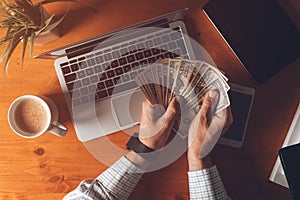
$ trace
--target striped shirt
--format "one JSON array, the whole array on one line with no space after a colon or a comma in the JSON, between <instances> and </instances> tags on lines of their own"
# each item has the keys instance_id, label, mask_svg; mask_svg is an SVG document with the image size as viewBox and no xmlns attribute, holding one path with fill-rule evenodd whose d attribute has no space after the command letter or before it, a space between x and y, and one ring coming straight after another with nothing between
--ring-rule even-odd
<instances>
[{"instance_id":1,"label":"striped shirt","mask_svg":"<svg viewBox=\"0 0 300 200\"><path fill-rule=\"evenodd\" d=\"M63 200L93 200L97 199L102 200L102 199L121 200L127 199L141 178L144 172L135 165L125 157L122 157L105 171L101 174L93 181L82 181L78 187L63 198ZM226 191L219 174L216 166L215 166L201 170L193 171L188 172L189 183L190 197L191 200L211 200L215 199L226 200L230 199Z\"/></svg>"}]
</instances>

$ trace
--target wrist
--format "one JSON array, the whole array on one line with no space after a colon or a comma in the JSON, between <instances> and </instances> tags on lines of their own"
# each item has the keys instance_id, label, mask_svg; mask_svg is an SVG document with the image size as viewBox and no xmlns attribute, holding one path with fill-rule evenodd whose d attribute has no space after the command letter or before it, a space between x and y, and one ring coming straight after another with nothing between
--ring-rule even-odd
<instances>
[{"instance_id":1,"label":"wrist","mask_svg":"<svg viewBox=\"0 0 300 200\"><path fill-rule=\"evenodd\" d=\"M195 151L189 151L189 149L187 155L188 159L189 171L201 170L202 169L208 168L213 166L210 155L205 156L207 157L201 158L199 157L199 153L193 152Z\"/></svg>"}]
</instances>

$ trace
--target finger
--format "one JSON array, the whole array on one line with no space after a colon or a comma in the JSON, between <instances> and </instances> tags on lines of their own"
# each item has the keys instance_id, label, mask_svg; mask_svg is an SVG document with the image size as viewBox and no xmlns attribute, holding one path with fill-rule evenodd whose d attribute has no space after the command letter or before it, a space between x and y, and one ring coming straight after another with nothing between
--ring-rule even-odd
<instances>
[{"instance_id":1,"label":"finger","mask_svg":"<svg viewBox=\"0 0 300 200\"><path fill-rule=\"evenodd\" d=\"M180 112L180 107L181 97L177 97L173 99L170 103L165 113L162 117L162 119L165 119L165 126L172 127L174 122L176 118Z\"/></svg>"},{"instance_id":2,"label":"finger","mask_svg":"<svg viewBox=\"0 0 300 200\"><path fill-rule=\"evenodd\" d=\"M205 94L203 101L203 103L200 109L200 115L208 117L207 118L207 119L211 119L210 118L212 112L215 108L217 104L219 98L219 94L216 90L212 90Z\"/></svg>"},{"instance_id":3,"label":"finger","mask_svg":"<svg viewBox=\"0 0 300 200\"><path fill-rule=\"evenodd\" d=\"M225 133L228 129L232 122L232 119L231 108L229 107L219 112L215 115L213 117L210 124L209 131L212 134L221 134Z\"/></svg>"}]
</instances>

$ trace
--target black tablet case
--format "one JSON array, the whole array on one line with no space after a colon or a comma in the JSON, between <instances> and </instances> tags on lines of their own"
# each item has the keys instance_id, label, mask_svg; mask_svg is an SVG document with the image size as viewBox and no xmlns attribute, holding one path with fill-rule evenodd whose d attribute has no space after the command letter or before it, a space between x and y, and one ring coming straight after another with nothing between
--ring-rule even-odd
<instances>
[{"instance_id":1,"label":"black tablet case","mask_svg":"<svg viewBox=\"0 0 300 200\"><path fill-rule=\"evenodd\" d=\"M242 63L253 78L257 83L261 83L268 79L293 61L300 57L300 33L285 12L277 0L211 0L202 8L206 13Z\"/></svg>"},{"instance_id":2,"label":"black tablet case","mask_svg":"<svg viewBox=\"0 0 300 200\"><path fill-rule=\"evenodd\" d=\"M300 198L300 144L290 146L286 147L279 150L279 155L288 183L292 196L294 200L299 200Z\"/></svg>"}]
</instances>

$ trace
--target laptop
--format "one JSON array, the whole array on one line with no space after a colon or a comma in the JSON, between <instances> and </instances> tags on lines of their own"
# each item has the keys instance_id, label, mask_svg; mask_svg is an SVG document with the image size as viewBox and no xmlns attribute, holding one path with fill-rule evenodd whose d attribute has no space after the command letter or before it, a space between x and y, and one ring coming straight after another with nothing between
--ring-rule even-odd
<instances>
[{"instance_id":1,"label":"laptop","mask_svg":"<svg viewBox=\"0 0 300 200\"><path fill-rule=\"evenodd\" d=\"M108 134L131 127L139 123L141 112L141 105L145 97L135 82L134 78L153 63L160 59L177 57L194 58L193 48L189 39L186 27L183 21L188 9L185 9L174 12L104 35L64 47L40 54L35 58L56 58L55 63L55 68L69 111L71 115L78 139L83 142L89 141Z\"/></svg>"}]
</instances>

